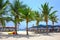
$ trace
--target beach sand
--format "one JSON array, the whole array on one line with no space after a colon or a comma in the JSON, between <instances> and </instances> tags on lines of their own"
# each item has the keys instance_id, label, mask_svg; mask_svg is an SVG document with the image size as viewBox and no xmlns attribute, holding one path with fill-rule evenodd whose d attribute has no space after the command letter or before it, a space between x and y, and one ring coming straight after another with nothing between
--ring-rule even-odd
<instances>
[{"instance_id":1,"label":"beach sand","mask_svg":"<svg viewBox=\"0 0 60 40\"><path fill-rule=\"evenodd\" d=\"M8 35L8 33L6 32L0 32L0 40L60 40L60 33L49 33L48 35L45 33L43 33L37 34L33 32L29 32L29 35L27 37L26 32L27 31L18 31L18 35ZM3 34L4 34L4 35L3 36Z\"/></svg>"}]
</instances>

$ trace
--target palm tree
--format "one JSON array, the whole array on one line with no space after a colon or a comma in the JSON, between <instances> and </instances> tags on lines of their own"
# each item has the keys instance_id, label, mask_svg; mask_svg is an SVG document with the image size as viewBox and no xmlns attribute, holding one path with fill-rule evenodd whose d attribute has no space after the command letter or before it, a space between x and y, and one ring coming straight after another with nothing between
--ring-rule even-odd
<instances>
[{"instance_id":1,"label":"palm tree","mask_svg":"<svg viewBox=\"0 0 60 40\"><path fill-rule=\"evenodd\" d=\"M57 11L53 11L55 12L51 12L53 13L49 15L49 18L52 22L52 31L54 31L54 25L55 21L57 23L58 18L57 17L55 14Z\"/></svg>"},{"instance_id":2,"label":"palm tree","mask_svg":"<svg viewBox=\"0 0 60 40\"><path fill-rule=\"evenodd\" d=\"M35 11L35 16L36 14L35 18L36 22L36 26L40 25L39 24L39 22L43 21L43 18L41 13L40 15L38 11ZM37 30L38 32L38 28L37 26Z\"/></svg>"},{"instance_id":3,"label":"palm tree","mask_svg":"<svg viewBox=\"0 0 60 40\"><path fill-rule=\"evenodd\" d=\"M4 2L4 0L0 0L0 23L4 28L5 26L5 21L8 19L4 19L9 17L4 17L7 13L6 14L7 10L6 12L7 6L9 1L7 0Z\"/></svg>"},{"instance_id":4,"label":"palm tree","mask_svg":"<svg viewBox=\"0 0 60 40\"><path fill-rule=\"evenodd\" d=\"M12 21L13 21L15 25L15 30L17 35L17 26L23 19L21 17L21 12L19 12L23 10L21 9L23 9L27 6L25 5L23 5L22 2L21 2L18 0L14 0L13 4L11 3L10 2L11 12L12 16L11 14L12 18L13 16Z\"/></svg>"},{"instance_id":5,"label":"palm tree","mask_svg":"<svg viewBox=\"0 0 60 40\"><path fill-rule=\"evenodd\" d=\"M32 21L33 19L34 21L34 14L35 16L34 12L35 11L33 11L28 7L29 8L25 8L25 10L23 12L22 19L23 17L26 21L26 32L28 36L28 22Z\"/></svg>"},{"instance_id":6,"label":"palm tree","mask_svg":"<svg viewBox=\"0 0 60 40\"><path fill-rule=\"evenodd\" d=\"M42 9L43 18L46 23L46 31L48 34L48 21L49 15L51 11L51 9L54 7L49 7L48 3L44 3L46 4L41 5Z\"/></svg>"}]
</instances>

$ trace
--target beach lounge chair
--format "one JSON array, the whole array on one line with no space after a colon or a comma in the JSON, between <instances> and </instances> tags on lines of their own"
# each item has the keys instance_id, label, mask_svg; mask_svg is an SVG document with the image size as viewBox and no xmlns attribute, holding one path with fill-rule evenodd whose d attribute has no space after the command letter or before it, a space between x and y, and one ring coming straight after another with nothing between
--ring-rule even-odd
<instances>
[{"instance_id":1,"label":"beach lounge chair","mask_svg":"<svg viewBox=\"0 0 60 40\"><path fill-rule=\"evenodd\" d=\"M14 32L8 32L9 35L15 35L16 34L15 30Z\"/></svg>"}]
</instances>

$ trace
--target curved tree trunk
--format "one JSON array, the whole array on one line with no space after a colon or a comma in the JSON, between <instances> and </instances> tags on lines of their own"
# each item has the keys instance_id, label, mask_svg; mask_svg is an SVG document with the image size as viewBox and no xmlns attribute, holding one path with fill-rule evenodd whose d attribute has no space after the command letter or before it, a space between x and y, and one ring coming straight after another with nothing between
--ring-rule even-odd
<instances>
[{"instance_id":1,"label":"curved tree trunk","mask_svg":"<svg viewBox=\"0 0 60 40\"><path fill-rule=\"evenodd\" d=\"M27 35L29 35L28 32L28 17L26 20L26 31Z\"/></svg>"}]
</instances>

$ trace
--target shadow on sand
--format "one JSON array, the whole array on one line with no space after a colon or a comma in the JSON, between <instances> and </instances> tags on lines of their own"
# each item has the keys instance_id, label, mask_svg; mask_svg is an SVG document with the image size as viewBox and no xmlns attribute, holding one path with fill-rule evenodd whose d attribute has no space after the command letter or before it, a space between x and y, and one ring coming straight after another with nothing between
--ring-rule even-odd
<instances>
[{"instance_id":1,"label":"shadow on sand","mask_svg":"<svg viewBox=\"0 0 60 40\"><path fill-rule=\"evenodd\" d=\"M52 36L49 32L48 34L46 33L40 33L39 35L35 33L34 35L28 35L24 34L12 35L1 35L0 33L0 39L12 37L15 38L23 38L24 37L29 39L30 37L34 37L45 36Z\"/></svg>"},{"instance_id":2,"label":"shadow on sand","mask_svg":"<svg viewBox=\"0 0 60 40\"><path fill-rule=\"evenodd\" d=\"M13 37L14 38L19 38L24 37L29 39L29 37L35 37L37 35L26 35L22 34L14 35L1 35L0 33L0 39L5 38Z\"/></svg>"},{"instance_id":3,"label":"shadow on sand","mask_svg":"<svg viewBox=\"0 0 60 40\"><path fill-rule=\"evenodd\" d=\"M42 36L40 35L45 36L54 36L50 33L34 33L37 34L41 34L38 36Z\"/></svg>"}]
</instances>

